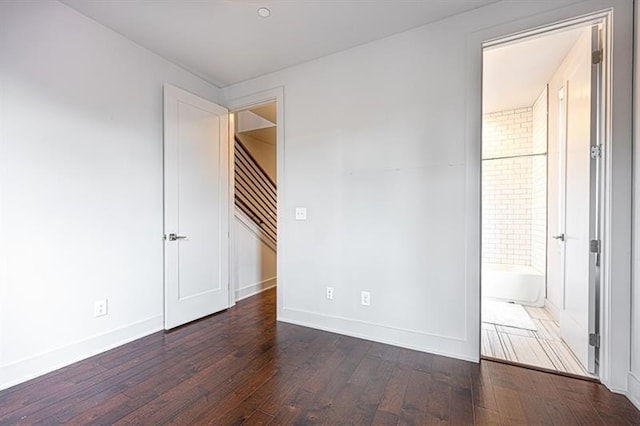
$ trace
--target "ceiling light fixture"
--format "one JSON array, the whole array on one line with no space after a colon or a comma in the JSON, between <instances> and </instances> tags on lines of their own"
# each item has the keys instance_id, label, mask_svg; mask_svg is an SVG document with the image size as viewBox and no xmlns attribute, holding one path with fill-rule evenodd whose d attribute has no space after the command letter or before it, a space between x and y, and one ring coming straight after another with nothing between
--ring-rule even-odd
<instances>
[{"instance_id":1,"label":"ceiling light fixture","mask_svg":"<svg viewBox=\"0 0 640 426\"><path fill-rule=\"evenodd\" d=\"M261 7L257 9L257 11L258 15L263 18L266 18L270 16L271 12L268 8L265 7Z\"/></svg>"}]
</instances>

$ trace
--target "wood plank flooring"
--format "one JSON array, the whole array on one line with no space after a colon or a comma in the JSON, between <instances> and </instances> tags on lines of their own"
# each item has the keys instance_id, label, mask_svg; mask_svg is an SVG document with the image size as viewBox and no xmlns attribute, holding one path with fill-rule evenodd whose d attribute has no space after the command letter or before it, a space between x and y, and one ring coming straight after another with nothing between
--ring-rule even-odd
<instances>
[{"instance_id":1,"label":"wood plank flooring","mask_svg":"<svg viewBox=\"0 0 640 426\"><path fill-rule=\"evenodd\" d=\"M241 302L234 308L167 333L157 333L0 392L0 424L155 425L165 424L266 425L312 424L397 425L448 424L452 425L491 424L614 424L619 425L640 424L640 413L625 397L611 393L599 384L487 361L477 364L334 334L275 321L275 292L271 290Z\"/></svg>"},{"instance_id":2,"label":"wood plank flooring","mask_svg":"<svg viewBox=\"0 0 640 426\"><path fill-rule=\"evenodd\" d=\"M482 355L488 357L531 366L554 371L587 377L592 377L582 366L569 347L562 339L560 335L559 325L544 308L524 306L525 310L536 326L537 330L531 330L482 322L481 338Z\"/></svg>"}]
</instances>

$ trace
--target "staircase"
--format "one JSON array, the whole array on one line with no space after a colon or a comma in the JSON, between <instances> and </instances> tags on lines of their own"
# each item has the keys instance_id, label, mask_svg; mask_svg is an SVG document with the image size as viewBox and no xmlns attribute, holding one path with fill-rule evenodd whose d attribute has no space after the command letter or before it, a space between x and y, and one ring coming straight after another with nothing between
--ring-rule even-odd
<instances>
[{"instance_id":1,"label":"staircase","mask_svg":"<svg viewBox=\"0 0 640 426\"><path fill-rule=\"evenodd\" d=\"M235 205L261 229L264 235L275 246L277 242L277 189L275 183L236 136L234 161L235 171Z\"/></svg>"}]
</instances>

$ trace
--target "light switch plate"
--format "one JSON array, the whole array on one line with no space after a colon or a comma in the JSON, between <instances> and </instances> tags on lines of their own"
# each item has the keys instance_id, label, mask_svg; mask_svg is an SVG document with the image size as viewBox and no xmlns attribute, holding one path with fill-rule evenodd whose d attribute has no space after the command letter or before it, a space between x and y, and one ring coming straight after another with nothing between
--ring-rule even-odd
<instances>
[{"instance_id":1,"label":"light switch plate","mask_svg":"<svg viewBox=\"0 0 640 426\"><path fill-rule=\"evenodd\" d=\"M306 220L307 218L307 209L304 207L296 207L295 210L295 219L298 220Z\"/></svg>"}]
</instances>

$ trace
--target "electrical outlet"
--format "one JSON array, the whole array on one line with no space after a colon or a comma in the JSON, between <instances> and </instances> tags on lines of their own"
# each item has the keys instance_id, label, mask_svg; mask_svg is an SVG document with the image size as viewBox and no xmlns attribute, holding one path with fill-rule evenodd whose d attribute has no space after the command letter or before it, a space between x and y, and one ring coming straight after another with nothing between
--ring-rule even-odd
<instances>
[{"instance_id":1,"label":"electrical outlet","mask_svg":"<svg viewBox=\"0 0 640 426\"><path fill-rule=\"evenodd\" d=\"M327 287L326 290L326 298L329 300L333 300L334 290L332 287Z\"/></svg>"},{"instance_id":2,"label":"electrical outlet","mask_svg":"<svg viewBox=\"0 0 640 426\"><path fill-rule=\"evenodd\" d=\"M94 302L94 316L97 317L103 316L107 315L108 311L108 303L107 299L102 299L104 300L99 300Z\"/></svg>"},{"instance_id":3,"label":"electrical outlet","mask_svg":"<svg viewBox=\"0 0 640 426\"><path fill-rule=\"evenodd\" d=\"M361 294L361 304L364 306L370 306L371 302L371 296L370 292L366 291L362 291Z\"/></svg>"},{"instance_id":4,"label":"electrical outlet","mask_svg":"<svg viewBox=\"0 0 640 426\"><path fill-rule=\"evenodd\" d=\"M304 207L296 207L295 210L295 219L298 220L306 220L307 218L307 209Z\"/></svg>"}]
</instances>

